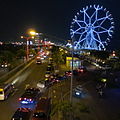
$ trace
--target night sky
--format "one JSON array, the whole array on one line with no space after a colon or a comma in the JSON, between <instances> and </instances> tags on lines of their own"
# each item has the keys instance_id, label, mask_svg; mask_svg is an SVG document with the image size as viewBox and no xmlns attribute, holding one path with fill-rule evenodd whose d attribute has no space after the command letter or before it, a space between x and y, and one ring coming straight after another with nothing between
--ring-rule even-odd
<instances>
[{"instance_id":1,"label":"night sky","mask_svg":"<svg viewBox=\"0 0 120 120\"><path fill-rule=\"evenodd\" d=\"M0 42L1 40L3 41L8 40L6 41L13 40L19 40L21 35L25 33L27 29L31 28L35 28L37 32L40 32L55 36L66 40L70 39L69 30L73 17L79 10L88 5L92 4L96 4L103 5L103 7L110 11L114 19L115 25L115 31L112 39L109 45L109 47L113 48L114 49L120 48L120 0L1 0L0 5Z\"/></svg>"}]
</instances>

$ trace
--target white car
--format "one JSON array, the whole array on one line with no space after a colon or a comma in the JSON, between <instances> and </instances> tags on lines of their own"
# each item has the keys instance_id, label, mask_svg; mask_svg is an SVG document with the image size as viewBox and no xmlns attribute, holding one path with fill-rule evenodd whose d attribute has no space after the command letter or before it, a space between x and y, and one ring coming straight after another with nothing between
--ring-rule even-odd
<instances>
[{"instance_id":1,"label":"white car","mask_svg":"<svg viewBox=\"0 0 120 120\"><path fill-rule=\"evenodd\" d=\"M50 77L51 73L52 72L48 71L45 73L45 77L47 78Z\"/></svg>"},{"instance_id":2,"label":"white car","mask_svg":"<svg viewBox=\"0 0 120 120\"><path fill-rule=\"evenodd\" d=\"M39 88L42 93L45 89L45 82L43 81L39 81L37 84L37 88Z\"/></svg>"}]
</instances>

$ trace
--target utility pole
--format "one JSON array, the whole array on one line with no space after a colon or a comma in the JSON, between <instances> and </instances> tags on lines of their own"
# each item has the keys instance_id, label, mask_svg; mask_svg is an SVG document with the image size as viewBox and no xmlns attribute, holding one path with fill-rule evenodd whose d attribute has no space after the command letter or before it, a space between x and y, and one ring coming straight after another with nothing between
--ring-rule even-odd
<instances>
[{"instance_id":1,"label":"utility pole","mask_svg":"<svg viewBox=\"0 0 120 120\"><path fill-rule=\"evenodd\" d=\"M72 56L72 60L71 73L72 73L71 77L70 90L70 102L72 105L72 95L73 89L72 91L73 87L73 70L74 58L74 48L73 37L71 43L72 41L72 52L71 50L72 54L71 52ZM72 120L72 112L71 110L70 116L70 120Z\"/></svg>"},{"instance_id":2,"label":"utility pole","mask_svg":"<svg viewBox=\"0 0 120 120\"><path fill-rule=\"evenodd\" d=\"M73 64L74 60L74 51L73 40L71 41L72 43L72 51L71 52L72 56L72 60L71 73L72 73L71 78L70 91L70 101L72 104L72 95L73 83L73 66L74 62Z\"/></svg>"}]
</instances>

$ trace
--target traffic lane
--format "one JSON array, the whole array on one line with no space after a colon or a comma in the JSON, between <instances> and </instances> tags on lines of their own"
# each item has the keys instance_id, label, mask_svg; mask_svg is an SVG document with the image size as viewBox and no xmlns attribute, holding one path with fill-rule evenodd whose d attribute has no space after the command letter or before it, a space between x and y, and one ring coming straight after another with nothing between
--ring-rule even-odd
<instances>
[{"instance_id":1,"label":"traffic lane","mask_svg":"<svg viewBox=\"0 0 120 120\"><path fill-rule=\"evenodd\" d=\"M18 101L18 99L24 92L24 90L26 86L26 84L30 84L33 88L35 86L37 82L41 79L44 79L41 77L44 77L45 72L46 68L46 64L37 65L34 63L23 73L21 74L26 77L25 78L24 81L23 78L25 77L20 77L21 75L17 77L19 77L19 81L23 81L22 82L17 82L15 85L15 87L17 87L15 94L12 95L14 96L10 96L6 101L0 101L0 107L1 107L0 111L1 117L0 115L0 120L10 120L12 116L16 110L20 105Z\"/></svg>"},{"instance_id":2,"label":"traffic lane","mask_svg":"<svg viewBox=\"0 0 120 120\"><path fill-rule=\"evenodd\" d=\"M9 70L6 68L0 68L0 76L2 76L6 74L6 72L7 74Z\"/></svg>"}]
</instances>

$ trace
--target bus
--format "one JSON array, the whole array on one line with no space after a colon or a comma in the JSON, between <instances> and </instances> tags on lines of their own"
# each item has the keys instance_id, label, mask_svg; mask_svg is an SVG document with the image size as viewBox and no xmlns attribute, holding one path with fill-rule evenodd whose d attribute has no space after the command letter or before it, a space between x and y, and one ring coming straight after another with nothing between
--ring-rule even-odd
<instances>
[{"instance_id":1,"label":"bus","mask_svg":"<svg viewBox=\"0 0 120 120\"><path fill-rule=\"evenodd\" d=\"M51 106L51 101L50 103L51 99L49 98L44 97L40 98L40 99L36 107L32 117L32 120L50 120L50 116Z\"/></svg>"},{"instance_id":2,"label":"bus","mask_svg":"<svg viewBox=\"0 0 120 120\"><path fill-rule=\"evenodd\" d=\"M0 87L0 100L6 100L10 94L14 91L14 87L11 83L9 84L1 84Z\"/></svg>"}]
</instances>

